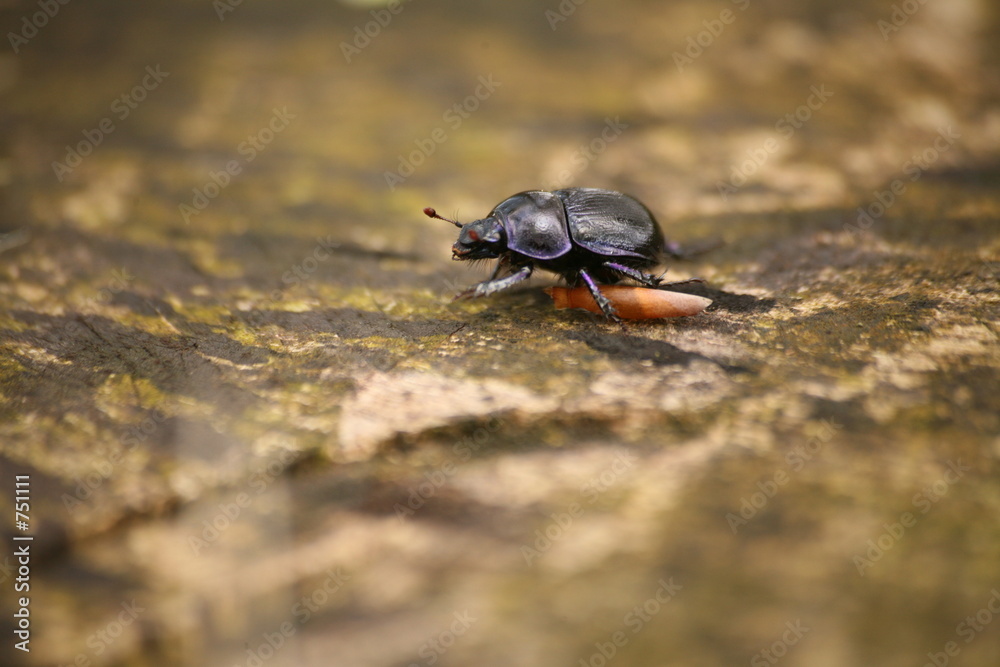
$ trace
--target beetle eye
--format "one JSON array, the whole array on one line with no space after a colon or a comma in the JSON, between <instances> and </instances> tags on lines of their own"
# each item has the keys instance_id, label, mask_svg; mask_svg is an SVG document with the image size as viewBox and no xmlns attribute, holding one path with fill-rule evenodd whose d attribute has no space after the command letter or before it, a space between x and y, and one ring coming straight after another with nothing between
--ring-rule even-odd
<instances>
[{"instance_id":1,"label":"beetle eye","mask_svg":"<svg viewBox=\"0 0 1000 667\"><path fill-rule=\"evenodd\" d=\"M477 242L481 239L480 238L478 234L475 230L469 230L468 235L469 239L473 242Z\"/></svg>"}]
</instances>

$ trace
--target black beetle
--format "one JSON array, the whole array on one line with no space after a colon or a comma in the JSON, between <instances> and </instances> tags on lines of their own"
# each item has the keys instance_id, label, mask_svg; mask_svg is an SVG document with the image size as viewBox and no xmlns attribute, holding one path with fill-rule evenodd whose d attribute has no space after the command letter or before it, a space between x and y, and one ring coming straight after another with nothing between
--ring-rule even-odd
<instances>
[{"instance_id":1,"label":"black beetle","mask_svg":"<svg viewBox=\"0 0 1000 667\"><path fill-rule=\"evenodd\" d=\"M630 196L614 191L591 188L572 188L554 191L526 191L513 195L496 206L487 217L465 224L439 216L433 208L423 209L428 216L444 220L462 229L452 249L454 260L499 259L491 278L459 294L456 299L485 296L514 285L530 277L536 267L561 275L571 286L585 283L605 316L618 321L613 305L600 292L598 283L611 284L628 277L647 287L661 287L661 279L642 271L659 264L664 254L678 255L676 247L666 245L658 224L645 206Z\"/></svg>"}]
</instances>

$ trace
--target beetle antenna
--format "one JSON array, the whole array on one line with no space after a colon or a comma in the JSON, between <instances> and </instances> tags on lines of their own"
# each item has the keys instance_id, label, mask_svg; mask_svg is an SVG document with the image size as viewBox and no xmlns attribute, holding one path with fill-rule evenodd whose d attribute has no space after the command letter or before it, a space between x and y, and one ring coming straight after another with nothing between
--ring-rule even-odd
<instances>
[{"instance_id":1,"label":"beetle antenna","mask_svg":"<svg viewBox=\"0 0 1000 667\"><path fill-rule=\"evenodd\" d=\"M429 217L443 220L452 224L460 228L463 226L462 223L456 221L442 216L438 214L434 208L430 207L427 207L422 210Z\"/></svg>"}]
</instances>

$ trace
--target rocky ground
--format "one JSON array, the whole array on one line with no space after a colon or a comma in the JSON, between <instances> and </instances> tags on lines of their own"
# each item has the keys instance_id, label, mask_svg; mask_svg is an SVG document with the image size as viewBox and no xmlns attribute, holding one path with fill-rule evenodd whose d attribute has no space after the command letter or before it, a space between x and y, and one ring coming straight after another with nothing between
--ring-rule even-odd
<instances>
[{"instance_id":1,"label":"rocky ground","mask_svg":"<svg viewBox=\"0 0 1000 667\"><path fill-rule=\"evenodd\" d=\"M997 343L1000 265L1000 14L990 2L885 2L549 3L202 2L68 3L32 32L38 6L23 2L1 7L11 49L0 57L0 194L0 509L12 516L15 474L31 476L31 653L14 649L15 545L1 558L3 659L29 665L776 665L995 665L1000 657L1000 347ZM549 276L487 299L451 303L451 296L488 274L449 260L456 229L421 215L423 206L469 221L519 190L587 185L631 192L655 211L668 237L689 248L723 246L667 266L669 279L705 278L689 290L714 302L695 317L614 325L588 313L555 310L544 292ZM4 542L22 533L5 517Z\"/></svg>"}]
</instances>

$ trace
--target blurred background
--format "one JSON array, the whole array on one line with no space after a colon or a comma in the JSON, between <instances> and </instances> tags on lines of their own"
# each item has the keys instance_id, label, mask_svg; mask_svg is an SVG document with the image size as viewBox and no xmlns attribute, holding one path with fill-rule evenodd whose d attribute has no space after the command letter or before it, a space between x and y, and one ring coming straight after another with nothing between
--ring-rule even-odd
<instances>
[{"instance_id":1,"label":"blurred background","mask_svg":"<svg viewBox=\"0 0 1000 667\"><path fill-rule=\"evenodd\" d=\"M0 461L6 517L13 474L31 474L33 494L32 651L13 649L11 556L2 561L5 665L776 665L995 665L1000 659L1000 508L996 330L1000 165L1000 6L987 0L524 1L0 0L6 45L0 52ZM714 308L689 322L636 324L629 333L578 314L555 314L538 285L475 303L448 305L451 295L487 274L449 261L455 228L420 214L425 205L468 222L517 191L578 186L610 188L637 195L681 245L722 238L725 247L668 270L672 280L701 275Z\"/></svg>"}]
</instances>

